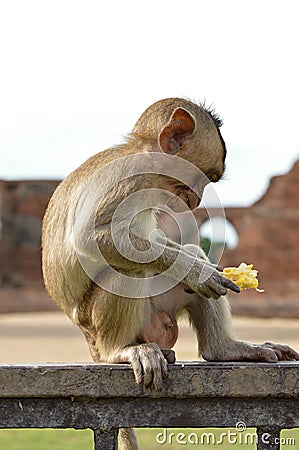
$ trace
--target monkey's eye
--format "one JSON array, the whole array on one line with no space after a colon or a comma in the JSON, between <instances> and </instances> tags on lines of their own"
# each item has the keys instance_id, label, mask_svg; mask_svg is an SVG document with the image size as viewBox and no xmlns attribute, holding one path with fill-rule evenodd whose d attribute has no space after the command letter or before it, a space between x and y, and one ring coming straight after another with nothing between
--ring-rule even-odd
<instances>
[{"instance_id":1,"label":"monkey's eye","mask_svg":"<svg viewBox=\"0 0 299 450\"><path fill-rule=\"evenodd\" d=\"M212 183L213 182L218 182L220 180L221 176L218 175L220 174L214 173L209 177Z\"/></svg>"}]
</instances>

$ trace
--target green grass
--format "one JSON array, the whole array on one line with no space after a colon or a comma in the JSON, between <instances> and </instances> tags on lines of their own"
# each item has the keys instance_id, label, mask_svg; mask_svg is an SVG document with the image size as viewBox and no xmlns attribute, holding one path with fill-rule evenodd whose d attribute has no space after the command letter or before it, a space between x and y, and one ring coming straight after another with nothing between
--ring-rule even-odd
<instances>
[{"instance_id":1,"label":"green grass","mask_svg":"<svg viewBox=\"0 0 299 450\"><path fill-rule=\"evenodd\" d=\"M246 445L246 436L233 429L168 429L166 434L163 433L163 429L137 429L137 435L141 450L178 450L185 449L190 450L196 448L203 450L219 449L220 450L254 450L256 446L250 443L250 435L247 436L248 442ZM40 430L33 429L27 430L16 429L14 430L0 430L0 450L93 450L93 434L91 430L52 430L48 429ZM284 430L281 435L282 439L293 438L296 443L288 442L284 442L280 449L286 449L299 450L299 429L293 430ZM255 429L247 429L245 433L254 433ZM229 442L228 431L237 435L231 434ZM206 443L201 445L201 438ZM210 433L209 437L202 433ZM226 437L221 435L221 433L226 433ZM167 443L163 443L166 437ZM207 438L211 440L207 444ZM233 443L234 439L239 443ZM198 437L198 443L195 441Z\"/></svg>"},{"instance_id":2,"label":"green grass","mask_svg":"<svg viewBox=\"0 0 299 450\"><path fill-rule=\"evenodd\" d=\"M65 430L47 429L15 429L13 430L0 430L0 449L3 450L93 450L93 434L91 430L75 430L69 429Z\"/></svg>"}]
</instances>

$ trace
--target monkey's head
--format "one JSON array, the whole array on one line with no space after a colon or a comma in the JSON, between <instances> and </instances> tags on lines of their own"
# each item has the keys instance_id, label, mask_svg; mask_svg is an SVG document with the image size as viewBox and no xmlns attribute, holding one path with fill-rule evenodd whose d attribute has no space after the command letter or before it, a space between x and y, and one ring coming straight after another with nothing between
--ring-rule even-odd
<instances>
[{"instance_id":1,"label":"monkey's head","mask_svg":"<svg viewBox=\"0 0 299 450\"><path fill-rule=\"evenodd\" d=\"M204 107L204 105L198 105L185 99L177 98L169 98L157 102L152 105L145 111L137 122L133 130L134 135L151 143L151 148L155 151L170 155L174 155L182 158L190 162L198 168L205 176L205 183L201 180L194 180L194 183L202 183L201 192L208 181L216 182L222 177L225 167L226 150L225 143L221 135L220 130L222 123L218 116L212 111ZM188 189L178 186L173 181L173 187L172 192L178 195L181 190L180 196L189 207L193 209L200 203L200 197L196 199Z\"/></svg>"}]
</instances>

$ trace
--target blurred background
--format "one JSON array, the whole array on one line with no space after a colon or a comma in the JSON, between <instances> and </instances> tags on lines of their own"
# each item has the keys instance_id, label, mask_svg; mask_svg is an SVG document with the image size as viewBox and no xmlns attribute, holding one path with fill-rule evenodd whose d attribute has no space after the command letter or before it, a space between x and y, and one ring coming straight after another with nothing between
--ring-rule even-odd
<instances>
[{"instance_id":1,"label":"blurred background","mask_svg":"<svg viewBox=\"0 0 299 450\"><path fill-rule=\"evenodd\" d=\"M298 190L299 168L298 111L299 96L298 37L298 4L296 0L280 1L194 0L134 1L84 1L53 0L49 2L12 0L1 4L0 19L1 64L0 89L0 362L84 361L91 360L80 332L56 308L44 291L40 266L40 237L42 217L50 197L60 180L94 153L123 141L142 112L152 103L162 98L178 96L212 105L223 119L222 133L228 149L226 176L213 188L225 209L226 222L207 194L203 204L209 207L210 220L204 207L197 214L203 241L213 260L221 257L221 265L236 265L245 260L259 270L260 286L266 293L250 291L231 297L236 333L240 338L254 341L277 340L299 347L299 276L298 248L299 202ZM178 359L196 359L194 335L183 325L177 349ZM219 227L226 235L216 232Z\"/></svg>"},{"instance_id":2,"label":"blurred background","mask_svg":"<svg viewBox=\"0 0 299 450\"><path fill-rule=\"evenodd\" d=\"M234 313L270 317L299 317L297 239L299 215L299 199L297 193L299 146L297 127L299 95L298 83L299 73L297 53L298 31L297 22L298 2L290 0L283 4L279 1L209 1L188 0L183 4L177 0L160 2L116 1L107 2L87 1L24 2L12 0L1 6L0 22L1 52L0 97L0 312L47 310L55 308L44 292L40 267L40 235L42 218L50 197L60 180L92 154L123 141L144 109L156 100L171 96L183 96L213 106L223 119L222 133L228 149L227 168L224 179L212 187L219 201L216 205L208 188L197 216L204 245L213 260L221 259L221 265L237 265L244 260L259 270L260 285L266 292L261 294L251 291L232 299ZM221 203L225 207L226 223L221 214Z\"/></svg>"}]
</instances>

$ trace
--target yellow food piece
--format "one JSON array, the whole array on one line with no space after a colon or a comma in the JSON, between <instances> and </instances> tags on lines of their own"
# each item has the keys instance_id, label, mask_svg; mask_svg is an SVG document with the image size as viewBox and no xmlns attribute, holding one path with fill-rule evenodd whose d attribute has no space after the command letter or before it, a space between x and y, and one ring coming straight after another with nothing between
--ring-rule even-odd
<instances>
[{"instance_id":1,"label":"yellow food piece","mask_svg":"<svg viewBox=\"0 0 299 450\"><path fill-rule=\"evenodd\" d=\"M257 270L252 269L253 263L248 265L243 262L237 267L227 267L223 269L222 275L226 278L234 282L241 290L254 288L255 289L258 287Z\"/></svg>"}]
</instances>

